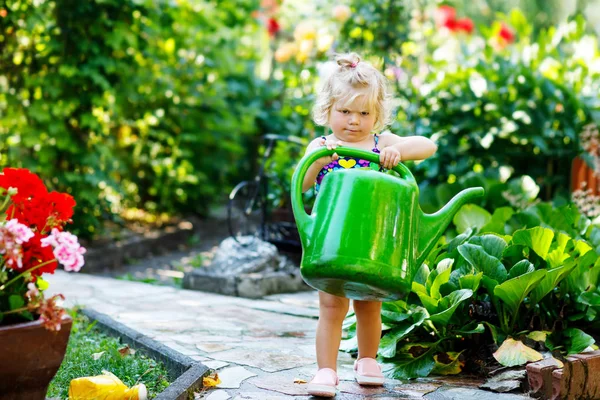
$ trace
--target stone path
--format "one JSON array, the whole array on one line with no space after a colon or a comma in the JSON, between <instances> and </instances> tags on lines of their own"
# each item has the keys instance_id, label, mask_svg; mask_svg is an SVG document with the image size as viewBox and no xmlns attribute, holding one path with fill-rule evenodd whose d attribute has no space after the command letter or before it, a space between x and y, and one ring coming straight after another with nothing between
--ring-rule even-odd
<instances>
[{"instance_id":1,"label":"stone path","mask_svg":"<svg viewBox=\"0 0 600 400\"><path fill-rule=\"evenodd\" d=\"M67 306L82 305L108 315L117 321L156 340L173 349L217 370L222 383L216 388L197 395L197 399L216 400L277 400L294 399L298 400L317 399L306 394L306 384L294 381L309 381L316 369L314 339L318 312L316 291L270 296L261 300L252 300L115 279L84 274L69 274L59 271L47 278L51 285L48 292L65 294ZM355 383L352 374L353 359L346 353L339 352L338 373L341 379L336 400L376 399L382 400L423 398L433 400L472 399L524 400L529 397L506 394L502 395L476 389L481 381L453 377L441 379L431 378L405 382L388 380L383 388L365 389Z\"/></svg>"}]
</instances>

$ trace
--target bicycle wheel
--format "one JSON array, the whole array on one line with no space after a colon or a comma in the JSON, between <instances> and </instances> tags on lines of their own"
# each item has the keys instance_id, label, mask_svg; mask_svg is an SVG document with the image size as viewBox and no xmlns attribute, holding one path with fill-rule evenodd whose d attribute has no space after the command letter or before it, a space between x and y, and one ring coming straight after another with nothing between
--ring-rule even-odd
<instances>
[{"instance_id":1,"label":"bicycle wheel","mask_svg":"<svg viewBox=\"0 0 600 400\"><path fill-rule=\"evenodd\" d=\"M256 182L250 181L243 181L236 186L230 193L228 205L228 224L230 235L240 244L244 243L240 238L246 236L252 236L261 237L263 204L262 196Z\"/></svg>"}]
</instances>

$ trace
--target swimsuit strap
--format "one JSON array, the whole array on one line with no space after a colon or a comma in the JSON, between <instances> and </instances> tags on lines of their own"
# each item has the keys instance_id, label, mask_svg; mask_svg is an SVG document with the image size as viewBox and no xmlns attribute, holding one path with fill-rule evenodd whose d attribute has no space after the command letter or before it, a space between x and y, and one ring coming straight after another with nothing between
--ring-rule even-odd
<instances>
[{"instance_id":1,"label":"swimsuit strap","mask_svg":"<svg viewBox=\"0 0 600 400\"><path fill-rule=\"evenodd\" d=\"M379 138L377 134L374 134L375 149L378 149L378 142Z\"/></svg>"}]
</instances>

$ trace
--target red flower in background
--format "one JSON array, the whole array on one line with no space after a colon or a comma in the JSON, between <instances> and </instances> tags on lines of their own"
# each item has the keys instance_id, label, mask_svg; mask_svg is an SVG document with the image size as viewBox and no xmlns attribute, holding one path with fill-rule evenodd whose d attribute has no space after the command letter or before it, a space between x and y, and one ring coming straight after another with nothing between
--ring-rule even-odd
<instances>
[{"instance_id":1,"label":"red flower in background","mask_svg":"<svg viewBox=\"0 0 600 400\"><path fill-rule=\"evenodd\" d=\"M508 44L513 43L515 39L515 35L513 31L504 23L501 23L501 28L498 34L500 41L504 44Z\"/></svg>"},{"instance_id":2,"label":"red flower in background","mask_svg":"<svg viewBox=\"0 0 600 400\"><path fill-rule=\"evenodd\" d=\"M456 21L455 22L455 27L456 31L462 31L466 33L470 34L473 32L474 28L474 24L472 20L468 18L463 18Z\"/></svg>"},{"instance_id":3,"label":"red flower in background","mask_svg":"<svg viewBox=\"0 0 600 400\"><path fill-rule=\"evenodd\" d=\"M441 5L434 13L434 19L437 27L446 27L450 28L449 25L452 25L456 18L456 11L453 7L445 5Z\"/></svg>"},{"instance_id":4,"label":"red flower in background","mask_svg":"<svg viewBox=\"0 0 600 400\"><path fill-rule=\"evenodd\" d=\"M268 30L270 36L275 36L280 30L280 26L276 19L272 18L269 18L267 22L267 32Z\"/></svg>"},{"instance_id":5,"label":"red flower in background","mask_svg":"<svg viewBox=\"0 0 600 400\"><path fill-rule=\"evenodd\" d=\"M470 18L466 18L456 19L456 11L452 6L443 5L436 9L434 16L435 23L438 28L444 27L448 29L453 32L464 32L470 34L474 31L474 23Z\"/></svg>"}]
</instances>

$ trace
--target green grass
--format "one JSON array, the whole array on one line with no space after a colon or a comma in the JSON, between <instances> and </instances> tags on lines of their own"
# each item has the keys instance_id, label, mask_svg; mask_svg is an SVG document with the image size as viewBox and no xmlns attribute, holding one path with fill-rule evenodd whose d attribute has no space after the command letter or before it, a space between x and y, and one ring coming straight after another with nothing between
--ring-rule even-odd
<instances>
[{"instance_id":1,"label":"green grass","mask_svg":"<svg viewBox=\"0 0 600 400\"><path fill-rule=\"evenodd\" d=\"M59 370L50 385L47 397L67 399L69 386L71 380L79 377L101 375L103 370L109 371L115 375L129 387L143 382L148 390L149 398L153 398L169 386L167 371L163 365L144 355L140 350L131 355L122 356L118 350L124 346L118 339L101 333L95 326L95 322L91 323L88 318L71 310L70 315L75 319L64 360ZM94 361L93 354L104 352L98 359Z\"/></svg>"}]
</instances>

